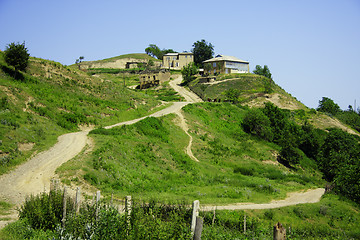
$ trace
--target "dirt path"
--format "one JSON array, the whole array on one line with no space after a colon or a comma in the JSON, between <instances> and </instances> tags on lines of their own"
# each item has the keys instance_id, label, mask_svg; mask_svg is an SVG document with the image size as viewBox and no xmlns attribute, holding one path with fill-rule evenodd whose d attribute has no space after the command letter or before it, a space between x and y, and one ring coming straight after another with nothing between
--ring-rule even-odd
<instances>
[{"instance_id":1,"label":"dirt path","mask_svg":"<svg viewBox=\"0 0 360 240\"><path fill-rule=\"evenodd\" d=\"M57 143L47 151L38 154L9 173L0 176L0 184L1 188L0 195L0 200L12 203L17 207L24 202L26 196L38 194L44 191L48 191L50 187L50 180L55 174L55 170L62 164L79 154L86 145L88 140L87 135L90 130L85 130L79 132L71 133L60 136ZM175 102L169 107L152 114L148 116L159 117L172 113L176 113L180 118L180 125L190 138L189 144L186 151L193 160L198 161L191 151L192 138L188 131L188 127L181 112L181 108L190 103L203 101L198 96L193 93L188 91L179 85L182 80L181 76L170 82L170 85L189 102ZM248 208L273 208L301 203L318 201L325 190L320 189L315 192L311 191L304 193L297 193L293 194L286 199L265 204L241 204L225 206L217 206L216 209L246 209L239 206L244 206ZM0 217L0 229L8 223L16 220L17 214L14 209L10 211L10 215L2 216L10 219L3 220ZM140 118L105 127L107 129L126 124L133 124L147 117ZM212 209L216 206L207 206L203 209Z\"/></svg>"},{"instance_id":2,"label":"dirt path","mask_svg":"<svg viewBox=\"0 0 360 240\"><path fill-rule=\"evenodd\" d=\"M169 85L182 96L186 99L187 102L191 102L194 103L199 102L203 102L201 98L199 97L194 93L187 90L183 87L180 86L180 85L182 81L182 77L181 75L176 78L176 79L169 82Z\"/></svg>"},{"instance_id":3,"label":"dirt path","mask_svg":"<svg viewBox=\"0 0 360 240\"><path fill-rule=\"evenodd\" d=\"M241 203L229 205L221 206L207 205L203 205L201 208L202 211L213 211L214 209L219 210L233 210L256 209L270 209L283 207L307 203L314 203L319 202L321 198L325 191L325 188L317 188L319 189L314 189L302 192L294 192L288 194L286 199L282 200L274 200L269 203L262 204L246 203Z\"/></svg>"},{"instance_id":4,"label":"dirt path","mask_svg":"<svg viewBox=\"0 0 360 240\"><path fill-rule=\"evenodd\" d=\"M186 152L189 157L195 161L199 162L199 161L193 154L191 149L192 145L192 137L188 132L188 125L186 123L185 119L180 110L175 113L179 116L180 120L179 125L182 129L189 137L189 143L186 149Z\"/></svg>"}]
</instances>

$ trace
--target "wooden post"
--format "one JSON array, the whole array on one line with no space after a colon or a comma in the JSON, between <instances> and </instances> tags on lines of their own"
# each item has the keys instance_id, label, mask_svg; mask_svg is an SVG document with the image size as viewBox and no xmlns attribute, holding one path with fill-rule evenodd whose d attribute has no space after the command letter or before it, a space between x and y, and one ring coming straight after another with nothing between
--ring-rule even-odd
<instances>
[{"instance_id":1,"label":"wooden post","mask_svg":"<svg viewBox=\"0 0 360 240\"><path fill-rule=\"evenodd\" d=\"M81 196L81 192L80 187L77 187L76 193L75 204L75 214L78 214L80 209Z\"/></svg>"},{"instance_id":2,"label":"wooden post","mask_svg":"<svg viewBox=\"0 0 360 240\"><path fill-rule=\"evenodd\" d=\"M192 236L194 236L194 233L196 225L196 217L200 216L199 215L199 207L200 205L199 200L195 200L192 205L193 211L192 215L191 232Z\"/></svg>"},{"instance_id":3,"label":"wooden post","mask_svg":"<svg viewBox=\"0 0 360 240\"><path fill-rule=\"evenodd\" d=\"M213 212L212 225L213 226L215 221L216 213L216 207L215 207Z\"/></svg>"},{"instance_id":4,"label":"wooden post","mask_svg":"<svg viewBox=\"0 0 360 240\"><path fill-rule=\"evenodd\" d=\"M131 213L132 207L131 196L126 196L125 199L125 210L127 226L128 227L127 230L127 234L129 233L131 225Z\"/></svg>"},{"instance_id":5,"label":"wooden post","mask_svg":"<svg viewBox=\"0 0 360 240\"><path fill-rule=\"evenodd\" d=\"M286 238L286 230L279 221L277 224L275 224L273 232L273 240L285 240Z\"/></svg>"},{"instance_id":6,"label":"wooden post","mask_svg":"<svg viewBox=\"0 0 360 240\"><path fill-rule=\"evenodd\" d=\"M63 198L63 212L62 225L63 229L65 227L66 215L66 199L67 201L66 196L66 186L64 187Z\"/></svg>"},{"instance_id":7,"label":"wooden post","mask_svg":"<svg viewBox=\"0 0 360 240\"><path fill-rule=\"evenodd\" d=\"M246 234L246 214L244 214L244 234Z\"/></svg>"},{"instance_id":8,"label":"wooden post","mask_svg":"<svg viewBox=\"0 0 360 240\"><path fill-rule=\"evenodd\" d=\"M201 235L203 227L203 218L199 217L196 217L196 223L194 235L193 239L196 240L201 240Z\"/></svg>"},{"instance_id":9,"label":"wooden post","mask_svg":"<svg viewBox=\"0 0 360 240\"><path fill-rule=\"evenodd\" d=\"M60 181L59 179L52 178L50 182L50 192L53 191L57 191L59 189L59 185Z\"/></svg>"},{"instance_id":10,"label":"wooden post","mask_svg":"<svg viewBox=\"0 0 360 240\"><path fill-rule=\"evenodd\" d=\"M101 196L100 191L97 191L96 194L96 220L98 220L99 205L100 198Z\"/></svg>"}]
</instances>

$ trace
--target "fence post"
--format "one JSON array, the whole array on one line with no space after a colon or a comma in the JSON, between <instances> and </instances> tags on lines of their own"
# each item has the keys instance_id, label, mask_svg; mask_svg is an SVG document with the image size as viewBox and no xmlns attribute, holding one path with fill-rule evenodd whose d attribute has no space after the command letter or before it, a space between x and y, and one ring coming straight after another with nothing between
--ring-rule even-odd
<instances>
[{"instance_id":1,"label":"fence post","mask_svg":"<svg viewBox=\"0 0 360 240\"><path fill-rule=\"evenodd\" d=\"M67 201L66 196L66 186L64 186L63 199L63 212L62 225L63 229L65 227L66 215L66 199Z\"/></svg>"},{"instance_id":2,"label":"fence post","mask_svg":"<svg viewBox=\"0 0 360 240\"><path fill-rule=\"evenodd\" d=\"M246 234L246 214L244 214L244 234Z\"/></svg>"},{"instance_id":3,"label":"fence post","mask_svg":"<svg viewBox=\"0 0 360 240\"><path fill-rule=\"evenodd\" d=\"M194 237L193 239L196 240L201 240L201 235L203 227L203 218L201 217L196 217L196 224L195 228Z\"/></svg>"},{"instance_id":4,"label":"fence post","mask_svg":"<svg viewBox=\"0 0 360 240\"><path fill-rule=\"evenodd\" d=\"M215 207L213 212L212 225L213 226L215 221L216 215L216 207Z\"/></svg>"},{"instance_id":5,"label":"fence post","mask_svg":"<svg viewBox=\"0 0 360 240\"><path fill-rule=\"evenodd\" d=\"M285 240L286 238L286 230L279 221L277 224L275 224L273 232L273 240Z\"/></svg>"},{"instance_id":6,"label":"fence post","mask_svg":"<svg viewBox=\"0 0 360 240\"><path fill-rule=\"evenodd\" d=\"M196 217L200 216L199 215L199 204L200 206L199 200L195 200L192 205L193 211L192 215L191 232L192 236L194 236L194 233L196 225Z\"/></svg>"},{"instance_id":7,"label":"fence post","mask_svg":"<svg viewBox=\"0 0 360 240\"><path fill-rule=\"evenodd\" d=\"M57 191L59 187L59 181L60 183L59 179L52 178L50 182L50 192L53 191Z\"/></svg>"},{"instance_id":8,"label":"fence post","mask_svg":"<svg viewBox=\"0 0 360 240\"><path fill-rule=\"evenodd\" d=\"M130 220L131 222L131 217L132 205L131 196L126 196L125 199L125 210L127 226L127 234L129 234L131 224Z\"/></svg>"},{"instance_id":9,"label":"fence post","mask_svg":"<svg viewBox=\"0 0 360 240\"><path fill-rule=\"evenodd\" d=\"M80 187L77 187L76 195L75 204L75 214L78 214L79 213L81 198L81 192Z\"/></svg>"},{"instance_id":10,"label":"fence post","mask_svg":"<svg viewBox=\"0 0 360 240\"><path fill-rule=\"evenodd\" d=\"M96 220L98 220L99 205L100 198L101 196L100 191L97 191L96 194Z\"/></svg>"}]
</instances>

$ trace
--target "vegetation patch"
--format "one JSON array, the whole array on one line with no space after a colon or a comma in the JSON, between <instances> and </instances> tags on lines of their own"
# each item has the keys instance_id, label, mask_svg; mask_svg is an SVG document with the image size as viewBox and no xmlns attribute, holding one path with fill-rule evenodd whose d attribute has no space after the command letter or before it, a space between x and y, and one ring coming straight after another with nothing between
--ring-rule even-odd
<instances>
[{"instance_id":1,"label":"vegetation patch","mask_svg":"<svg viewBox=\"0 0 360 240\"><path fill-rule=\"evenodd\" d=\"M42 151L55 144L58 136L67 132L79 130L79 125L99 125L103 126L141 117L154 110L159 103L156 99L143 93L125 88L122 81L103 81L99 78L91 77L75 68L68 67L52 61L35 58L30 58L26 72L19 72L16 79L9 66L4 62L4 53L0 53L0 148L0 174L4 173L25 160L35 151ZM18 143L34 143L34 147L30 150L25 152L18 149Z\"/></svg>"}]
</instances>

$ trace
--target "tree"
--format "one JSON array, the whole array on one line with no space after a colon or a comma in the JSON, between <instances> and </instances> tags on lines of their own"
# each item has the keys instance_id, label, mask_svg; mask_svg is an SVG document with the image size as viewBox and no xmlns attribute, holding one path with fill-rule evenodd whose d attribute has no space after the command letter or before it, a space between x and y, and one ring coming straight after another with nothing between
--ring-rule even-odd
<instances>
[{"instance_id":1,"label":"tree","mask_svg":"<svg viewBox=\"0 0 360 240\"><path fill-rule=\"evenodd\" d=\"M146 48L145 51L149 56L156 57L158 59L162 60L164 55L168 53L177 53L172 49L163 49L161 50L157 45L153 44L149 44L149 47Z\"/></svg>"},{"instance_id":2,"label":"tree","mask_svg":"<svg viewBox=\"0 0 360 240\"><path fill-rule=\"evenodd\" d=\"M195 79L194 75L198 73L198 69L193 62L183 67L183 69L181 71L183 79L182 85L187 85L187 84Z\"/></svg>"},{"instance_id":3,"label":"tree","mask_svg":"<svg viewBox=\"0 0 360 240\"><path fill-rule=\"evenodd\" d=\"M285 144L282 148L279 155L280 161L283 163L287 166L295 165L296 164L300 163L300 161L303 157L301 150L300 150L295 146L291 144Z\"/></svg>"},{"instance_id":4,"label":"tree","mask_svg":"<svg viewBox=\"0 0 360 240\"><path fill-rule=\"evenodd\" d=\"M268 141L272 141L273 136L272 131L270 125L271 123L268 117L259 109L250 109L246 114L243 120L242 126L245 132L255 135L259 137Z\"/></svg>"},{"instance_id":5,"label":"tree","mask_svg":"<svg viewBox=\"0 0 360 240\"><path fill-rule=\"evenodd\" d=\"M333 115L335 115L341 111L339 106L331 99L326 97L323 97L322 100L319 101L319 105L317 109L319 111L329 113Z\"/></svg>"},{"instance_id":6,"label":"tree","mask_svg":"<svg viewBox=\"0 0 360 240\"><path fill-rule=\"evenodd\" d=\"M26 69L30 55L28 52L27 48L25 46L25 42L21 44L19 44L11 43L7 46L5 51L4 52L4 56L5 62L9 65L13 66L15 68L15 72L19 71L23 71Z\"/></svg>"},{"instance_id":7,"label":"tree","mask_svg":"<svg viewBox=\"0 0 360 240\"><path fill-rule=\"evenodd\" d=\"M194 55L194 61L197 67L203 67L203 61L207 60L213 57L214 53L214 46L210 43L206 42L203 38L201 41L198 41L193 44L193 48L192 51Z\"/></svg>"},{"instance_id":8,"label":"tree","mask_svg":"<svg viewBox=\"0 0 360 240\"><path fill-rule=\"evenodd\" d=\"M162 51L160 49L157 45L153 44L150 44L145 50L146 54L150 55L148 56L156 57L158 59L162 59L163 55Z\"/></svg>"},{"instance_id":9,"label":"tree","mask_svg":"<svg viewBox=\"0 0 360 240\"><path fill-rule=\"evenodd\" d=\"M272 79L272 74L271 74L269 69L267 65L264 65L264 67L259 66L261 65L256 65L255 70L252 72L255 74L261 75L267 77L267 78Z\"/></svg>"},{"instance_id":10,"label":"tree","mask_svg":"<svg viewBox=\"0 0 360 240\"><path fill-rule=\"evenodd\" d=\"M76 59L75 63L78 65L79 71L81 67L80 63L84 60L84 56L81 56L77 59Z\"/></svg>"}]
</instances>

